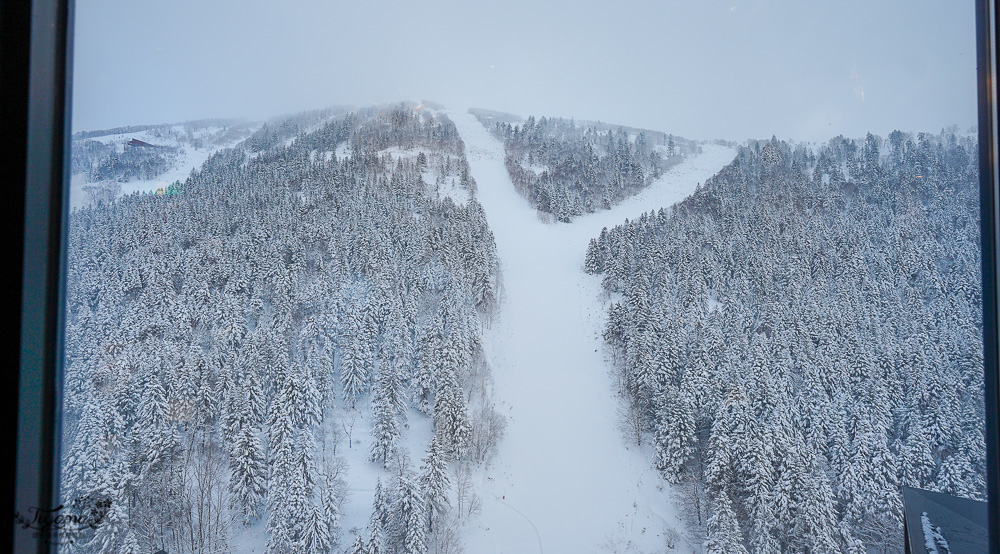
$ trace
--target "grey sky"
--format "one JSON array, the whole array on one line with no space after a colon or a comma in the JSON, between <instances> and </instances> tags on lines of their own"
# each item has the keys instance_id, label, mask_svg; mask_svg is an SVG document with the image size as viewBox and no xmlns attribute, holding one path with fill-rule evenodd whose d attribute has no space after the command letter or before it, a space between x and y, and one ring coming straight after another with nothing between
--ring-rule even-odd
<instances>
[{"instance_id":1,"label":"grey sky","mask_svg":"<svg viewBox=\"0 0 1000 554\"><path fill-rule=\"evenodd\" d=\"M838 134L857 137L869 130L884 135L893 129L937 131L953 122L964 129L976 122L974 18L972 1L791 0L787 1L713 0L571 2L468 0L334 2L312 1L146 1L76 0L73 129L77 130L143 123L173 122L206 117L261 117L337 104L357 105L429 98L455 108L473 106L531 115L575 117L652 128L692 138L782 138L822 141Z\"/></svg>"}]
</instances>

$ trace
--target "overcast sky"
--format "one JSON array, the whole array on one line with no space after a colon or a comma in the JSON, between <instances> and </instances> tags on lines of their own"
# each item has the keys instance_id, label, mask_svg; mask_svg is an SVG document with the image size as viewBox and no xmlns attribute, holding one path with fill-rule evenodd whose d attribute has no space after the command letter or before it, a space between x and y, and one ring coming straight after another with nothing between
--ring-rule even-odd
<instances>
[{"instance_id":1,"label":"overcast sky","mask_svg":"<svg viewBox=\"0 0 1000 554\"><path fill-rule=\"evenodd\" d=\"M218 117L260 118L312 108L429 99L457 108L480 107L526 115L574 117L657 129L690 138L825 140L839 134L861 136L869 130L884 136L893 129L936 132L952 123L968 129L976 120L974 4L970 1L790 0L785 1L637 0L548 2L543 0L304 1L140 1L76 0L73 130Z\"/></svg>"}]
</instances>

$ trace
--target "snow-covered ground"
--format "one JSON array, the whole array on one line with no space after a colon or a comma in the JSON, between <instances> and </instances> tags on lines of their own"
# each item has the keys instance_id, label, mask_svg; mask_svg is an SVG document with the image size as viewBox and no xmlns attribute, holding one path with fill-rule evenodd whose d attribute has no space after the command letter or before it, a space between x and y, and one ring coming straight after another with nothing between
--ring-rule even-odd
<instances>
[{"instance_id":1,"label":"snow-covered ground","mask_svg":"<svg viewBox=\"0 0 1000 554\"><path fill-rule=\"evenodd\" d=\"M154 192L159 188L165 188L175 181L184 182L194 169L200 168L211 155L242 140L257 127L256 123L243 134L233 136L229 141L218 140L224 135L225 129L218 127L209 127L197 130L193 137L202 139L202 148L196 148L189 143L180 141L177 137L164 134L164 129L155 129L126 133L117 133L94 137L88 139L115 146L120 154L124 149L124 143L131 139L136 139L152 144L179 148L179 153L176 161L171 168L151 179L134 179L120 184L119 197L136 192ZM90 201L84 187L102 185L102 183L89 182L83 173L72 175L70 181L70 209L84 208ZM178 134L184 133L183 123L168 128Z\"/></svg>"},{"instance_id":2,"label":"snow-covered ground","mask_svg":"<svg viewBox=\"0 0 1000 554\"><path fill-rule=\"evenodd\" d=\"M347 484L347 497L341 508L341 529L340 546L345 548L351 545L359 533L367 540L370 531L366 527L371 516L376 482L380 479L384 491L390 492L397 486L396 473L384 469L378 464L370 462L368 458L372 447L372 421L370 404L366 401L359 403L354 411L341 407L336 409L336 430L326 429L328 445L336 441L336 453L343 458L346 464L343 477ZM409 469L416 471L420 467L433 433L432 420L414 409L407 412L406 428L402 433L398 449L408 457Z\"/></svg>"},{"instance_id":3,"label":"snow-covered ground","mask_svg":"<svg viewBox=\"0 0 1000 554\"><path fill-rule=\"evenodd\" d=\"M509 553L666 552L666 530L684 530L672 493L651 466L649 448L628 444L619 425L617 397L600 336L607 307L601 297L600 279L582 272L587 244L602 228L679 201L735 157L735 149L703 144L703 153L675 167L647 189L610 210L578 217L570 224L545 224L515 191L504 168L503 146L467 111L448 111L466 146L468 161L503 264L504 294L501 312L483 338L495 381L496 396L509 420L506 436L492 465L481 473L482 514L465 529L466 551L474 554ZM676 551L691 551L682 539Z\"/></svg>"}]
</instances>

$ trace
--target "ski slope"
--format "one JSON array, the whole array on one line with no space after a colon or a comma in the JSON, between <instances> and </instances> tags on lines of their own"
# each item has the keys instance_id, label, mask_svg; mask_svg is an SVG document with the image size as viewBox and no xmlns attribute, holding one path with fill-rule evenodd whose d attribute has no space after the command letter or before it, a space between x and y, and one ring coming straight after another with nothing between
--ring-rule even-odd
<instances>
[{"instance_id":1,"label":"ski slope","mask_svg":"<svg viewBox=\"0 0 1000 554\"><path fill-rule=\"evenodd\" d=\"M106 135L90 137L86 140L92 140L115 146L119 155L124 151L124 142L130 139L136 139L152 144L179 148L178 156L170 168L151 179L134 179L120 184L119 197L136 192L155 192L157 188L165 188L175 181L184 182L194 169L199 168L214 154L243 140L259 127L259 124L250 124L245 133L233 136L228 140L219 139L225 134L225 128L216 126L200 129L190 136L204 140L205 145L197 149L191 144L180 141L176 137L162 134L167 129L179 134L185 133L184 123L128 133L110 133ZM98 185L101 183L90 182L84 173L71 174L70 183L70 210L85 208L90 202L85 191L85 187Z\"/></svg>"},{"instance_id":2,"label":"ski slope","mask_svg":"<svg viewBox=\"0 0 1000 554\"><path fill-rule=\"evenodd\" d=\"M512 553L665 552L667 529L684 529L670 491L651 466L651 451L625 441L617 413L619 403L600 337L607 307L601 296L600 278L585 274L582 269L588 242L602 230L651 210L669 206L685 197L734 158L735 149L703 144L703 153L675 167L648 188L610 210L578 217L571 223L545 224L512 186L505 169L503 147L469 112L448 111L464 142L473 177L502 261L504 294L501 311L483 339L495 382L495 394L508 418L507 434L494 461L482 474L483 508L479 519L465 529L468 553ZM681 539L678 551L692 550Z\"/></svg>"}]
</instances>

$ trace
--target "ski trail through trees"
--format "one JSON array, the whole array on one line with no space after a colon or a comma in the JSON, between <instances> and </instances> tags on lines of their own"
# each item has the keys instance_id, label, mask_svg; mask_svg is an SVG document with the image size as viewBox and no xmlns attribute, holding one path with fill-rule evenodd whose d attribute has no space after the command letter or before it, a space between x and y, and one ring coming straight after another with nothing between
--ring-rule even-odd
<instances>
[{"instance_id":1,"label":"ski trail through trees","mask_svg":"<svg viewBox=\"0 0 1000 554\"><path fill-rule=\"evenodd\" d=\"M601 296L600 279L582 272L587 245L602 229L639 216L642 212L669 206L682 199L734 158L735 149L704 144L703 153L673 168L651 186L608 211L577 217L571 224L544 224L525 200L516 193L505 170L503 147L470 113L456 110L448 112L464 141L470 168L503 264L503 297L499 314L485 334L485 348L495 382L496 396L509 420L506 436L495 459L483 475L483 507L477 523L468 527L465 541L468 552L527 553L645 552L666 550L666 530L682 531L682 523L670 491L652 468L650 450L627 440L618 413L620 404L602 345L601 332L607 307Z\"/></svg>"}]
</instances>

